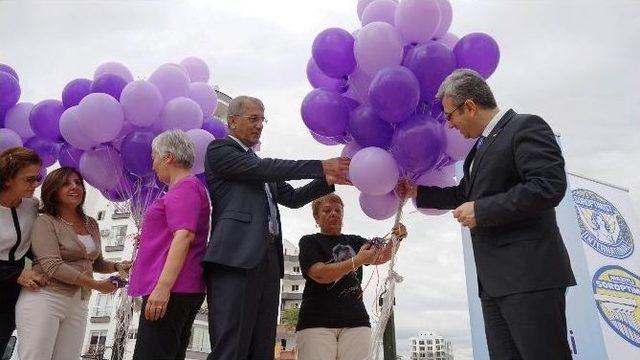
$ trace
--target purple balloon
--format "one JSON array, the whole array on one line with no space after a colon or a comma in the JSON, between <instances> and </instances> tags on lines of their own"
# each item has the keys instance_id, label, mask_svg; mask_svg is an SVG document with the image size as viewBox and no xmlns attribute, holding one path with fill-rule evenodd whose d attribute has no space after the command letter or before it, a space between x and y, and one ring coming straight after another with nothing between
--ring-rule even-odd
<instances>
[{"instance_id":1,"label":"purple balloon","mask_svg":"<svg viewBox=\"0 0 640 360\"><path fill-rule=\"evenodd\" d=\"M122 129L124 122L124 113L120 104L116 99L109 95L102 93L92 93L84 98L78 106L78 120L80 127L91 140L101 143L108 142L116 138Z\"/></svg>"},{"instance_id":2,"label":"purple balloon","mask_svg":"<svg viewBox=\"0 0 640 360\"><path fill-rule=\"evenodd\" d=\"M369 95L371 106L382 119L392 123L397 123L403 121L414 112L420 98L420 85L414 74L406 68L401 66L394 66L380 70L374 78L370 86Z\"/></svg>"},{"instance_id":3,"label":"purple balloon","mask_svg":"<svg viewBox=\"0 0 640 360\"><path fill-rule=\"evenodd\" d=\"M102 75L107 74L111 74L116 75L125 80L127 83L132 81L133 77L131 73L126 66L118 62L109 62L101 64L94 73L94 80L99 78Z\"/></svg>"},{"instance_id":4,"label":"purple balloon","mask_svg":"<svg viewBox=\"0 0 640 360\"><path fill-rule=\"evenodd\" d=\"M122 129L115 139L111 141L112 146L119 151L121 151L122 142L127 135L133 131L142 128L137 128L129 123L130 122L125 121ZM152 132L157 136L161 131L154 131L152 127L147 127L142 129Z\"/></svg>"},{"instance_id":5,"label":"purple balloon","mask_svg":"<svg viewBox=\"0 0 640 360\"><path fill-rule=\"evenodd\" d=\"M349 89L353 89L363 103L369 101L368 93L369 89L372 79L372 77L367 74L358 67L354 71L349 77Z\"/></svg>"},{"instance_id":6,"label":"purple balloon","mask_svg":"<svg viewBox=\"0 0 640 360\"><path fill-rule=\"evenodd\" d=\"M372 219L381 220L389 219L397 213L400 204L400 200L392 190L391 192L381 195L372 195L361 193L359 197L359 203L361 208L366 215Z\"/></svg>"},{"instance_id":7,"label":"purple balloon","mask_svg":"<svg viewBox=\"0 0 640 360\"><path fill-rule=\"evenodd\" d=\"M381 22L375 22L365 25L359 32L354 44L354 51L358 66L362 70L370 76L375 75L380 69L391 66L400 65L402 61L404 45L395 27L387 23Z\"/></svg>"},{"instance_id":8,"label":"purple balloon","mask_svg":"<svg viewBox=\"0 0 640 360\"><path fill-rule=\"evenodd\" d=\"M207 131L211 134L217 139L221 139L227 136L228 132L228 128L226 124L220 119L214 116L209 116L204 118L202 129Z\"/></svg>"},{"instance_id":9,"label":"purple balloon","mask_svg":"<svg viewBox=\"0 0 640 360\"><path fill-rule=\"evenodd\" d=\"M25 141L36 135L31 128L29 120L30 113L34 105L31 103L23 102L25 103L18 103L14 106L6 113L5 118L5 127L14 131Z\"/></svg>"},{"instance_id":10,"label":"purple balloon","mask_svg":"<svg viewBox=\"0 0 640 360\"><path fill-rule=\"evenodd\" d=\"M315 140L321 144L329 146L338 145L341 143L334 138L328 137L327 137L316 134L312 131L309 131L311 135L314 139Z\"/></svg>"},{"instance_id":11,"label":"purple balloon","mask_svg":"<svg viewBox=\"0 0 640 360\"><path fill-rule=\"evenodd\" d=\"M350 132L356 142L363 147L375 146L380 148L387 149L391 143L391 139L394 131L393 127L387 122L379 118L374 110L368 105L361 105L350 113L349 127Z\"/></svg>"},{"instance_id":12,"label":"purple balloon","mask_svg":"<svg viewBox=\"0 0 640 360\"><path fill-rule=\"evenodd\" d=\"M65 108L69 108L73 106L78 105L83 98L92 92L91 90L92 82L91 80L82 78L78 78L73 80L67 84L63 90L62 95L62 102Z\"/></svg>"},{"instance_id":13,"label":"purple balloon","mask_svg":"<svg viewBox=\"0 0 640 360\"><path fill-rule=\"evenodd\" d=\"M24 147L31 149L37 153L41 159L43 167L48 167L54 164L57 160L61 144L52 141L48 139L37 137L33 137L24 143Z\"/></svg>"},{"instance_id":14,"label":"purple balloon","mask_svg":"<svg viewBox=\"0 0 640 360\"><path fill-rule=\"evenodd\" d=\"M440 38L436 40L441 43L451 50L453 51L453 50L459 39L455 34L450 33L446 33Z\"/></svg>"},{"instance_id":15,"label":"purple balloon","mask_svg":"<svg viewBox=\"0 0 640 360\"><path fill-rule=\"evenodd\" d=\"M312 47L312 56L319 68L327 75L334 78L342 78L348 75L355 69L356 63L353 50L354 42L354 38L348 31L338 28L329 28L318 34L314 40Z\"/></svg>"},{"instance_id":16,"label":"purple balloon","mask_svg":"<svg viewBox=\"0 0 640 360\"><path fill-rule=\"evenodd\" d=\"M91 93L104 93L112 96L118 101L124 88L127 84L127 81L119 76L112 74L103 74L98 77L92 82L91 87Z\"/></svg>"},{"instance_id":17,"label":"purple balloon","mask_svg":"<svg viewBox=\"0 0 640 360\"><path fill-rule=\"evenodd\" d=\"M445 34L446 34L452 22L453 12L452 7L449 0L436 0L440 11L440 20L433 36L433 38L437 39L441 38Z\"/></svg>"},{"instance_id":18,"label":"purple balloon","mask_svg":"<svg viewBox=\"0 0 640 360\"><path fill-rule=\"evenodd\" d=\"M428 114L416 114L397 126L392 140L392 144L390 150L394 156L399 166L413 174L420 174L432 169L436 165L442 154L446 146L446 140L443 127L440 123Z\"/></svg>"},{"instance_id":19,"label":"purple balloon","mask_svg":"<svg viewBox=\"0 0 640 360\"><path fill-rule=\"evenodd\" d=\"M304 99L301 106L301 113L304 123L309 129L317 134L328 137L343 136L347 128L349 116L349 107L341 96L332 92L321 89L313 89Z\"/></svg>"},{"instance_id":20,"label":"purple balloon","mask_svg":"<svg viewBox=\"0 0 640 360\"><path fill-rule=\"evenodd\" d=\"M189 57L182 60L180 64L187 72L190 78L190 82L203 82L205 83L209 81L210 73L209 69L206 63L202 59L195 57Z\"/></svg>"},{"instance_id":21,"label":"purple balloon","mask_svg":"<svg viewBox=\"0 0 640 360\"><path fill-rule=\"evenodd\" d=\"M414 73L420 85L420 98L424 101L432 101L444 79L456 68L456 60L451 50L442 44L434 41L430 41L412 49L406 59L405 66Z\"/></svg>"},{"instance_id":22,"label":"purple balloon","mask_svg":"<svg viewBox=\"0 0 640 360\"><path fill-rule=\"evenodd\" d=\"M17 73L11 66L4 64L0 63L0 72L4 72L9 74L12 75L19 83L19 77Z\"/></svg>"},{"instance_id":23,"label":"purple balloon","mask_svg":"<svg viewBox=\"0 0 640 360\"><path fill-rule=\"evenodd\" d=\"M203 121L203 113L200 105L190 98L184 97L176 97L166 103L160 118L160 125L163 131L173 129L180 129L186 131L192 129L197 129L202 127Z\"/></svg>"},{"instance_id":24,"label":"purple balloon","mask_svg":"<svg viewBox=\"0 0 640 360\"><path fill-rule=\"evenodd\" d=\"M341 152L341 157L352 158L356 153L362 149L362 148L356 141L352 141L348 143L347 143Z\"/></svg>"},{"instance_id":25,"label":"purple balloon","mask_svg":"<svg viewBox=\"0 0 640 360\"><path fill-rule=\"evenodd\" d=\"M399 171L396 162L390 153L382 149L375 147L367 147L357 152L351 160L349 171L349 177L351 181L361 192L372 195L382 195L391 192L395 187L399 178Z\"/></svg>"},{"instance_id":26,"label":"purple balloon","mask_svg":"<svg viewBox=\"0 0 640 360\"><path fill-rule=\"evenodd\" d=\"M138 80L128 83L124 88L120 96L120 103L124 112L125 117L131 124L142 127L146 127L152 124L158 120L162 111L164 104L162 95L156 86L151 82L143 80Z\"/></svg>"},{"instance_id":27,"label":"purple balloon","mask_svg":"<svg viewBox=\"0 0 640 360\"><path fill-rule=\"evenodd\" d=\"M74 106L65 110L61 116L59 125L61 133L65 141L76 148L83 150L87 150L99 144L99 142L87 137L80 125L78 115L78 106Z\"/></svg>"},{"instance_id":28,"label":"purple balloon","mask_svg":"<svg viewBox=\"0 0 640 360\"><path fill-rule=\"evenodd\" d=\"M398 3L394 0L375 0L368 5L364 10L362 14L361 21L363 26L376 21L385 22L394 25L395 19L395 14Z\"/></svg>"},{"instance_id":29,"label":"purple balloon","mask_svg":"<svg viewBox=\"0 0 640 360\"><path fill-rule=\"evenodd\" d=\"M457 60L457 64L458 68L468 68L477 71L480 75L486 79L493 74L499 63L500 53L497 42L490 36L484 33L472 33L465 36L458 41L454 47L453 52Z\"/></svg>"},{"instance_id":30,"label":"purple balloon","mask_svg":"<svg viewBox=\"0 0 640 360\"><path fill-rule=\"evenodd\" d=\"M79 165L80 159L84 151L76 148L67 143L63 143L60 149L58 156L58 161L61 167L70 167L79 170Z\"/></svg>"},{"instance_id":31,"label":"purple balloon","mask_svg":"<svg viewBox=\"0 0 640 360\"><path fill-rule=\"evenodd\" d=\"M61 141L62 137L60 131L59 124L60 118L65 109L61 101L51 99L49 100L44 100L36 104L31 110L29 118L30 125L34 133L39 137L54 141Z\"/></svg>"},{"instance_id":32,"label":"purple balloon","mask_svg":"<svg viewBox=\"0 0 640 360\"><path fill-rule=\"evenodd\" d=\"M175 98L180 97L187 96L189 88L190 79L187 71L178 65L174 64L163 64L149 76L149 81L157 87L162 95L165 102L167 102Z\"/></svg>"},{"instance_id":33,"label":"purple balloon","mask_svg":"<svg viewBox=\"0 0 640 360\"><path fill-rule=\"evenodd\" d=\"M119 153L112 147L108 145L104 145L84 152L80 159L79 169L85 180L91 185L101 190L113 188L118 182L122 174L122 160Z\"/></svg>"},{"instance_id":34,"label":"purple balloon","mask_svg":"<svg viewBox=\"0 0 640 360\"><path fill-rule=\"evenodd\" d=\"M191 140L194 146L194 162L191 171L194 175L195 174L203 173L205 169L204 166L205 161L205 157L208 145L216 138L208 132L202 129L193 129L186 132L187 135Z\"/></svg>"},{"instance_id":35,"label":"purple balloon","mask_svg":"<svg viewBox=\"0 0 640 360\"><path fill-rule=\"evenodd\" d=\"M402 0L397 8L395 15L395 25L403 39L405 43L422 43L432 39L439 29L439 25L441 21L441 12L438 0Z\"/></svg>"},{"instance_id":36,"label":"purple balloon","mask_svg":"<svg viewBox=\"0 0 640 360\"><path fill-rule=\"evenodd\" d=\"M156 135L153 132L141 130L136 130L125 136L121 144L121 152L122 162L125 169L134 175L140 176L142 177L151 175L153 171L152 167L151 144Z\"/></svg>"},{"instance_id":37,"label":"purple balloon","mask_svg":"<svg viewBox=\"0 0 640 360\"><path fill-rule=\"evenodd\" d=\"M348 89L347 81L343 78L338 79L330 77L327 75L318 67L313 58L310 58L307 64L306 72L308 80L314 88L319 88L338 93L343 93Z\"/></svg>"},{"instance_id":38,"label":"purple balloon","mask_svg":"<svg viewBox=\"0 0 640 360\"><path fill-rule=\"evenodd\" d=\"M202 82L192 82L189 86L188 97L196 102L200 107L202 111L205 116L214 114L216 110L218 103L217 93L212 86L206 83Z\"/></svg>"},{"instance_id":39,"label":"purple balloon","mask_svg":"<svg viewBox=\"0 0 640 360\"><path fill-rule=\"evenodd\" d=\"M17 133L10 129L4 128L0 128L0 152L4 151L4 150L16 147L23 147L23 142L21 138Z\"/></svg>"},{"instance_id":40,"label":"purple balloon","mask_svg":"<svg viewBox=\"0 0 640 360\"><path fill-rule=\"evenodd\" d=\"M0 112L5 113L17 103L21 95L21 91L18 80L14 76L7 72L0 72Z\"/></svg>"}]
</instances>

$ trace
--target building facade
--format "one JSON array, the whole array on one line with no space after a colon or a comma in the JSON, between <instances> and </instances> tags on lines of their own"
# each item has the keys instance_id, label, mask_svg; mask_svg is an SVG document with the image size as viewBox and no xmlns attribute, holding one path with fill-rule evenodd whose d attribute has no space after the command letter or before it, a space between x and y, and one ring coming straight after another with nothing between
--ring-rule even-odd
<instances>
[{"instance_id":1,"label":"building facade","mask_svg":"<svg viewBox=\"0 0 640 360\"><path fill-rule=\"evenodd\" d=\"M410 338L410 360L454 360L451 343L436 333L426 331L421 333L416 337Z\"/></svg>"}]
</instances>

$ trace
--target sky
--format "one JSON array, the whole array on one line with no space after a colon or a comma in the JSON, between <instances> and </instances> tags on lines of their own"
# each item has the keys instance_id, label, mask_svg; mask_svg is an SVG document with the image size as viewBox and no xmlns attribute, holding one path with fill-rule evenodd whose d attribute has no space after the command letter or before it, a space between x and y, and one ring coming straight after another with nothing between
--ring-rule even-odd
<instances>
[{"instance_id":1,"label":"sky","mask_svg":"<svg viewBox=\"0 0 640 360\"><path fill-rule=\"evenodd\" d=\"M114 60L126 64L136 78L147 78L156 67L168 62L177 62L188 56L198 56L210 64L212 83L231 96L245 94L263 99L269 121L263 132L262 156L296 159L322 159L338 156L341 147L327 147L314 142L299 116L300 103L310 88L304 71L315 35L327 27L339 27L352 31L360 27L356 11L357 0L219 0L211 1L39 1L0 1L0 62L12 65L21 77L22 101L36 101L59 97L65 84L76 77L91 77L98 64ZM628 188L636 210L640 201L640 154L637 110L640 106L640 72L638 38L640 31L640 2L632 0L591 1L557 0L452 0L453 22L450 31L460 36L476 31L489 33L500 45L501 57L497 70L488 81L501 107L542 116L560 136L568 171ZM405 278L396 291L396 329L399 354L407 354L410 337L421 331L435 331L452 341L456 359L472 359L472 353L460 229L449 213L435 218L413 213L409 204L403 220L411 233L398 253L397 271ZM385 235L393 222L368 220L359 208L356 189L343 186L337 190L346 202L344 232L370 236ZM295 244L303 234L316 232L309 206L296 210L282 210L284 236ZM377 282L383 279L385 268L367 269L372 278L364 296L369 306L373 301Z\"/></svg>"}]
</instances>

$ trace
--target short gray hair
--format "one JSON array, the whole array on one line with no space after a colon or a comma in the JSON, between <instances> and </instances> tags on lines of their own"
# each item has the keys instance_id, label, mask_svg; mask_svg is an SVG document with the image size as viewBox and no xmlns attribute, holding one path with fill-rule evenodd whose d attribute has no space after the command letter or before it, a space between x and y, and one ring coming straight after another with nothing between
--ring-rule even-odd
<instances>
[{"instance_id":1,"label":"short gray hair","mask_svg":"<svg viewBox=\"0 0 640 360\"><path fill-rule=\"evenodd\" d=\"M246 104L250 102L256 105L264 112L264 106L261 100L257 98L248 96L239 96L232 99L229 103L227 117L235 116L241 114Z\"/></svg>"},{"instance_id":2,"label":"short gray hair","mask_svg":"<svg viewBox=\"0 0 640 360\"><path fill-rule=\"evenodd\" d=\"M460 104L467 100L471 100L480 107L488 109L495 109L497 105L493 94L489 86L479 73L470 69L457 69L446 78L440 86L436 96L440 101L445 96L450 96L455 104Z\"/></svg>"},{"instance_id":3,"label":"short gray hair","mask_svg":"<svg viewBox=\"0 0 640 360\"><path fill-rule=\"evenodd\" d=\"M172 154L177 164L187 169L191 169L193 165L195 156L195 149L192 141L184 131L180 130L168 130L156 136L152 142L152 150L162 156L168 154Z\"/></svg>"}]
</instances>

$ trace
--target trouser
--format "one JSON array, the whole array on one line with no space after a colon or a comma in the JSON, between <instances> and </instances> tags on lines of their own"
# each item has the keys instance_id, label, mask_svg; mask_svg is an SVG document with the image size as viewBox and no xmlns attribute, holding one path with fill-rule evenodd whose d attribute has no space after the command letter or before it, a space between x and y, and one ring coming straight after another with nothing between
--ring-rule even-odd
<instances>
[{"instance_id":1,"label":"trouser","mask_svg":"<svg viewBox=\"0 0 640 360\"><path fill-rule=\"evenodd\" d=\"M0 283L0 358L2 358L16 325L15 320L15 308L21 288L15 281L4 281Z\"/></svg>"},{"instance_id":2,"label":"trouser","mask_svg":"<svg viewBox=\"0 0 640 360\"><path fill-rule=\"evenodd\" d=\"M296 343L298 351L298 360L361 360L366 359L369 354L371 331L371 327L357 327L353 328L309 328L301 330L296 333Z\"/></svg>"}]
</instances>

